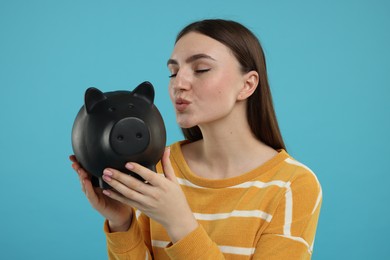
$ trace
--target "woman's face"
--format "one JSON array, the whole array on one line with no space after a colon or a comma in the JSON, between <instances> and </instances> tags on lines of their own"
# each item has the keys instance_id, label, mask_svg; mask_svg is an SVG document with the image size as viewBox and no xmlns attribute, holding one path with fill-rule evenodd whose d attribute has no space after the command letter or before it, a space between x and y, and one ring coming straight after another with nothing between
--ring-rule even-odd
<instances>
[{"instance_id":1,"label":"woman's face","mask_svg":"<svg viewBox=\"0 0 390 260\"><path fill-rule=\"evenodd\" d=\"M239 63L229 48L214 39L199 33L191 32L182 37L176 44L170 59L168 61L168 68L171 74L169 86L170 98L175 108L177 120L180 127L185 128L189 128L195 126L214 122L230 116L236 105L239 95L244 83L244 74L241 72Z\"/></svg>"}]
</instances>

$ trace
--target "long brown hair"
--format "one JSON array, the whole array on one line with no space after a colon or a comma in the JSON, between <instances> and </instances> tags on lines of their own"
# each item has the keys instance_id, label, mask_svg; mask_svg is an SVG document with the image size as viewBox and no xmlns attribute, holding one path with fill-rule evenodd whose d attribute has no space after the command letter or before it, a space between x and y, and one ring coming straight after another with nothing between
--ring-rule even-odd
<instances>
[{"instance_id":1,"label":"long brown hair","mask_svg":"<svg viewBox=\"0 0 390 260\"><path fill-rule=\"evenodd\" d=\"M182 37L190 32L197 32L212 38L220 42L230 48L234 55L241 65L242 72L256 71L259 75L259 85L253 94L248 98L247 105L247 119L252 132L260 141L275 149L286 149L277 121L273 105L272 98L267 76L265 56L262 48L258 39L248 28L237 22L228 20L216 19L208 19L191 23L181 30L177 36L175 43ZM197 126L190 128L181 128L186 140L195 141L203 138L200 128Z\"/></svg>"}]
</instances>

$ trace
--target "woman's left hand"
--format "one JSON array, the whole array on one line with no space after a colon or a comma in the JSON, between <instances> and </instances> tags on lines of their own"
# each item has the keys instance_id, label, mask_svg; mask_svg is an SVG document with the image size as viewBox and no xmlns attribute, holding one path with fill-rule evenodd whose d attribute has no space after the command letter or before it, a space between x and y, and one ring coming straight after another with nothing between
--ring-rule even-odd
<instances>
[{"instance_id":1,"label":"woman's left hand","mask_svg":"<svg viewBox=\"0 0 390 260\"><path fill-rule=\"evenodd\" d=\"M142 177L148 183L145 183L129 175L114 169L109 168L104 170L103 175L103 179L116 191L110 190L104 190L103 193L111 198L136 208L152 219L164 226L173 243L184 237L192 231L197 228L198 224L188 204L184 194L177 180L169 158L171 149L167 148L161 161L162 163L164 174L158 174L139 164L131 162L126 164L126 168Z\"/></svg>"}]
</instances>

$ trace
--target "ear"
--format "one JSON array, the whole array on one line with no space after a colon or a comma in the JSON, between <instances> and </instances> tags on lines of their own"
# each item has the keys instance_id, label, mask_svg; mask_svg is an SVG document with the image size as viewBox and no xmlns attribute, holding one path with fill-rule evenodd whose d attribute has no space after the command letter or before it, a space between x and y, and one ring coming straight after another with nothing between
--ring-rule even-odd
<instances>
[{"instance_id":1,"label":"ear","mask_svg":"<svg viewBox=\"0 0 390 260\"><path fill-rule=\"evenodd\" d=\"M87 111L88 114L90 114L95 106L100 102L105 100L106 98L106 96L99 90L95 88L91 87L92 88L88 88L85 93L85 107Z\"/></svg>"},{"instance_id":2,"label":"ear","mask_svg":"<svg viewBox=\"0 0 390 260\"><path fill-rule=\"evenodd\" d=\"M244 78L244 83L237 97L237 100L241 101L246 99L252 95L255 91L257 88L259 81L259 76L257 72L253 70L245 74L244 73L243 80Z\"/></svg>"},{"instance_id":3,"label":"ear","mask_svg":"<svg viewBox=\"0 0 390 260\"><path fill-rule=\"evenodd\" d=\"M132 92L134 96L143 98L143 99L147 101L148 103L153 104L154 100L154 90L153 86L150 82L146 81L136 87Z\"/></svg>"}]
</instances>

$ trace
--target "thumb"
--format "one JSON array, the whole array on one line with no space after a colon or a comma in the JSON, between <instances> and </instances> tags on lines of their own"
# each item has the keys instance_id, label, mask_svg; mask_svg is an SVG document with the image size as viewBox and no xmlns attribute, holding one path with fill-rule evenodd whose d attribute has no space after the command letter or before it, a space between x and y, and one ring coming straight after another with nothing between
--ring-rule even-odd
<instances>
[{"instance_id":1,"label":"thumb","mask_svg":"<svg viewBox=\"0 0 390 260\"><path fill-rule=\"evenodd\" d=\"M177 184L178 184L175 173L170 160L170 147L166 147L162 158L162 165L165 177L170 180Z\"/></svg>"}]
</instances>

